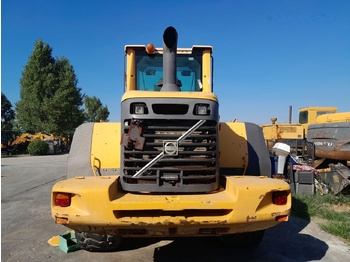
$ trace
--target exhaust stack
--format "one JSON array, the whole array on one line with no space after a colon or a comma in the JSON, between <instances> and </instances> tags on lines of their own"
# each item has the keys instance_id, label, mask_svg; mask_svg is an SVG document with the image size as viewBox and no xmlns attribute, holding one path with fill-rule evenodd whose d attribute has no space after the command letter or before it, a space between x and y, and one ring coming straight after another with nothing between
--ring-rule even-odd
<instances>
[{"instance_id":1,"label":"exhaust stack","mask_svg":"<svg viewBox=\"0 0 350 262\"><path fill-rule=\"evenodd\" d=\"M162 86L160 91L180 91L181 83L177 79L177 58L176 60L177 52L177 44L178 36L177 32L175 28L170 26L164 31L163 38L163 82L158 85Z\"/></svg>"}]
</instances>

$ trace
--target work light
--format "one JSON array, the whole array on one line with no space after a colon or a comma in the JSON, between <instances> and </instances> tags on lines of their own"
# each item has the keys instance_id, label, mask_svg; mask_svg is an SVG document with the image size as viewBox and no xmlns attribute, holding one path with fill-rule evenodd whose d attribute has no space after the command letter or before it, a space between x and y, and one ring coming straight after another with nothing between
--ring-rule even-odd
<instances>
[{"instance_id":1,"label":"work light","mask_svg":"<svg viewBox=\"0 0 350 262\"><path fill-rule=\"evenodd\" d=\"M196 104L195 110L195 114L198 115L208 115L208 105L206 105L198 104L197 106Z\"/></svg>"},{"instance_id":2,"label":"work light","mask_svg":"<svg viewBox=\"0 0 350 262\"><path fill-rule=\"evenodd\" d=\"M133 109L133 113L136 114L140 115L145 114L145 104L134 104Z\"/></svg>"}]
</instances>

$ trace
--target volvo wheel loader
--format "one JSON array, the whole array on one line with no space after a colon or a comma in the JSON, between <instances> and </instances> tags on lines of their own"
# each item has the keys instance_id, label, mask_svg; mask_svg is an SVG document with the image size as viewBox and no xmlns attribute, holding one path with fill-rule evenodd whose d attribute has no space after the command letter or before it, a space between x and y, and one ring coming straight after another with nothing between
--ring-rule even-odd
<instances>
[{"instance_id":1,"label":"volvo wheel loader","mask_svg":"<svg viewBox=\"0 0 350 262\"><path fill-rule=\"evenodd\" d=\"M268 150L260 127L251 123L219 122L219 101L213 90L213 62L211 46L194 46L190 48L177 48L178 33L174 27L168 27L163 33L163 48L155 48L154 44L142 45L126 45L125 50L125 92L121 99L121 121L117 123L86 123L78 127L74 135L67 166L67 179L56 183L52 189L51 204L54 221L75 231L77 241L81 248L90 251L115 251L123 238L158 237L170 239L178 237L217 237L225 243L254 245L260 242L266 229L288 220L291 207L291 194L289 185L284 181L271 178L271 167Z\"/></svg>"}]
</instances>

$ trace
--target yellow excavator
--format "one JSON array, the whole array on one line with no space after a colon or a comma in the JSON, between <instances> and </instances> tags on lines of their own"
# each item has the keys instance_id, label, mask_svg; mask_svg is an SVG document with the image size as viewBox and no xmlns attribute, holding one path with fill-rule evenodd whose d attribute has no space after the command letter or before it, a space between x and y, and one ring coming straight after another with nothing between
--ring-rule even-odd
<instances>
[{"instance_id":1,"label":"yellow excavator","mask_svg":"<svg viewBox=\"0 0 350 262\"><path fill-rule=\"evenodd\" d=\"M8 154L10 155L27 153L27 148L30 143L37 139L45 141L49 145L49 149L48 154L53 154L61 152L69 151L69 146L68 139L64 137L40 132L34 134L30 133L25 133L18 135L13 131L2 131L2 153Z\"/></svg>"}]
</instances>

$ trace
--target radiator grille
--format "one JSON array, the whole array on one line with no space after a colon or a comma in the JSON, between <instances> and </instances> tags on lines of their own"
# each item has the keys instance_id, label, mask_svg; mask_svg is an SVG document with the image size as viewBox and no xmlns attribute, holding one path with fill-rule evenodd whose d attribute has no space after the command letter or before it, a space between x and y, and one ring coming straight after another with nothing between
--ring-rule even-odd
<instances>
[{"instance_id":1,"label":"radiator grille","mask_svg":"<svg viewBox=\"0 0 350 262\"><path fill-rule=\"evenodd\" d=\"M217 122L211 120L205 122L186 138L178 143L177 147L177 151L175 155L166 155L152 165L141 174L137 175L138 171L163 152L165 142L170 141L175 141L185 133L199 121L197 120L146 120L125 120L129 124L123 128L124 134L128 134L131 122L136 123L140 131L140 136L145 139L142 148L137 149L136 142L131 141L123 146L123 176L122 183L130 189L141 191L144 189L152 191L194 192L211 191L218 185L217 146Z\"/></svg>"}]
</instances>

